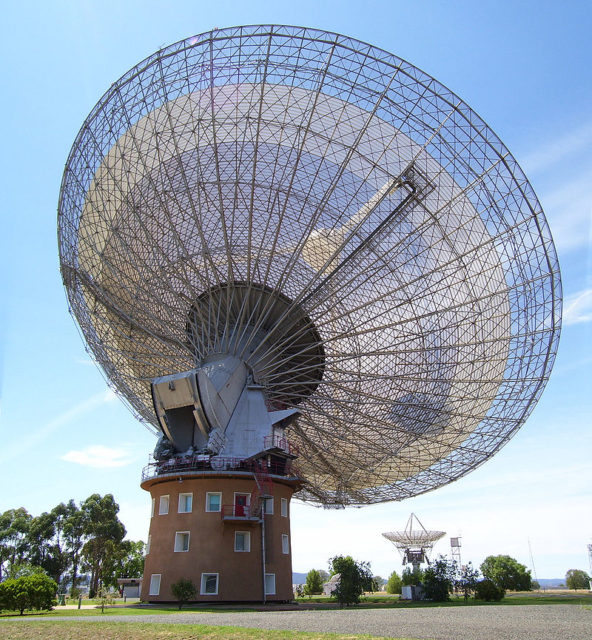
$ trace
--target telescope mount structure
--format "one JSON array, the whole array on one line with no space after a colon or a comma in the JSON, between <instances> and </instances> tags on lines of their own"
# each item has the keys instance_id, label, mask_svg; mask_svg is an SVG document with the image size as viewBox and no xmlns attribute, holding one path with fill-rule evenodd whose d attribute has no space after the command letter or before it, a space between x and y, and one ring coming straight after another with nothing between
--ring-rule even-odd
<instances>
[{"instance_id":1,"label":"telescope mount structure","mask_svg":"<svg viewBox=\"0 0 592 640\"><path fill-rule=\"evenodd\" d=\"M58 211L60 266L69 304L89 349L113 388L140 420L159 437L151 463L143 470L141 485L151 496L153 506L141 599L156 602L174 600L171 584L189 577L197 587L197 601L292 600L290 508L292 495L310 504L338 507L405 499L458 479L491 457L519 430L540 397L553 365L560 329L561 290L556 253L540 203L511 153L469 105L436 80L393 54L339 34L299 27L264 25L213 30L158 50L112 84L83 123L64 168Z\"/></svg>"}]
</instances>

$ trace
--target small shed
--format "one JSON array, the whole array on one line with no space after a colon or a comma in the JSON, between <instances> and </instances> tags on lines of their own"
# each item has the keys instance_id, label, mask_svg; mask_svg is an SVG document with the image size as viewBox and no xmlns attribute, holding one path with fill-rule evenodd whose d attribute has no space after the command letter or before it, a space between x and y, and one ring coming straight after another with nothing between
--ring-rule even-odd
<instances>
[{"instance_id":1,"label":"small shed","mask_svg":"<svg viewBox=\"0 0 592 640\"><path fill-rule=\"evenodd\" d=\"M117 582L119 589L122 594L123 598L139 598L141 589L142 578L118 578Z\"/></svg>"}]
</instances>

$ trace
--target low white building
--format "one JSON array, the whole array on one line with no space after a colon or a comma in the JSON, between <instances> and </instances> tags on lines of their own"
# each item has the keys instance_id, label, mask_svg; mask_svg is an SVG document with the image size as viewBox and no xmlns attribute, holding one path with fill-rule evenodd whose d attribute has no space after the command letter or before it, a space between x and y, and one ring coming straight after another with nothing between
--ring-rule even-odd
<instances>
[{"instance_id":1,"label":"low white building","mask_svg":"<svg viewBox=\"0 0 592 640\"><path fill-rule=\"evenodd\" d=\"M340 581L340 574L338 573L331 577L329 581L325 582L323 585L323 595L327 596L331 596L337 587Z\"/></svg>"}]
</instances>

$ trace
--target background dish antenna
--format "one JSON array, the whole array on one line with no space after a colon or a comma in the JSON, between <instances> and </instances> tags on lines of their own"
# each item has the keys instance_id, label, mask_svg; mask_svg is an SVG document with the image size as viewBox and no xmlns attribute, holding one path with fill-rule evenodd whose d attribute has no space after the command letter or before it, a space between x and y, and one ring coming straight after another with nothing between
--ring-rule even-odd
<instances>
[{"instance_id":1,"label":"background dish antenna","mask_svg":"<svg viewBox=\"0 0 592 640\"><path fill-rule=\"evenodd\" d=\"M384 533L382 535L393 543L400 553L402 557L404 565L411 564L414 571L419 569L421 563L430 563L430 555L434 545L437 541L447 534L442 531L426 530L423 525L414 513L411 514L404 530Z\"/></svg>"}]
</instances>

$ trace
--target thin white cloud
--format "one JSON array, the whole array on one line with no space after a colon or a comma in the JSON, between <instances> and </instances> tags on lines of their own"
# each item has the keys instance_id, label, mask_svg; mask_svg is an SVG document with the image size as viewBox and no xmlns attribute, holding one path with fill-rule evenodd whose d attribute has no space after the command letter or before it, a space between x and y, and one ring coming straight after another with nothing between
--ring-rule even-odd
<instances>
[{"instance_id":1,"label":"thin white cloud","mask_svg":"<svg viewBox=\"0 0 592 640\"><path fill-rule=\"evenodd\" d=\"M587 124L556 139L522 157L521 164L529 175L547 170L560 163L564 162L566 158L584 151L592 145L592 122Z\"/></svg>"},{"instance_id":2,"label":"thin white cloud","mask_svg":"<svg viewBox=\"0 0 592 640\"><path fill-rule=\"evenodd\" d=\"M110 468L126 466L131 463L133 459L129 455L127 451L121 448L112 448L101 445L92 445L80 450L71 450L61 457L62 460L93 468Z\"/></svg>"},{"instance_id":3,"label":"thin white cloud","mask_svg":"<svg viewBox=\"0 0 592 640\"><path fill-rule=\"evenodd\" d=\"M16 455L20 455L40 444L63 426L100 407L113 401L117 398L115 394L110 388L92 396L60 414L36 430L26 435L17 443L2 449L0 453L0 462L7 460Z\"/></svg>"},{"instance_id":4,"label":"thin white cloud","mask_svg":"<svg viewBox=\"0 0 592 640\"><path fill-rule=\"evenodd\" d=\"M559 250L569 251L586 246L590 243L592 231L592 169L588 169L569 179L560 181L560 186L548 192L541 194L541 201L549 222L555 243Z\"/></svg>"},{"instance_id":5,"label":"thin white cloud","mask_svg":"<svg viewBox=\"0 0 592 640\"><path fill-rule=\"evenodd\" d=\"M592 240L592 165L590 161L592 154L592 122L588 122L559 137L552 138L521 157L520 162L528 176L537 176L536 182L544 186L538 190L542 205L549 221L555 244L560 251L567 252L585 247Z\"/></svg>"},{"instance_id":6,"label":"thin white cloud","mask_svg":"<svg viewBox=\"0 0 592 640\"><path fill-rule=\"evenodd\" d=\"M588 322L592 321L592 288L589 288L567 297L564 302L563 321L564 325L571 325Z\"/></svg>"}]
</instances>

